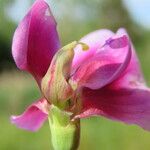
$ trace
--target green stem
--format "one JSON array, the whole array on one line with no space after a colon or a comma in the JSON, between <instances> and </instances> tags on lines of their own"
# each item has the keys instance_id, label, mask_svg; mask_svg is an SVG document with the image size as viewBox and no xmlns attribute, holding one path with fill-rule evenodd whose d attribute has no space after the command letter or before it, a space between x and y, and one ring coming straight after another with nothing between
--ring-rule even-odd
<instances>
[{"instance_id":1,"label":"green stem","mask_svg":"<svg viewBox=\"0 0 150 150\"><path fill-rule=\"evenodd\" d=\"M79 144L80 136L80 120L71 121L70 118L71 118L71 114L61 110L57 107L53 105L52 106L49 115L49 122L51 133L51 137L52 143L54 150L77 150Z\"/></svg>"}]
</instances>

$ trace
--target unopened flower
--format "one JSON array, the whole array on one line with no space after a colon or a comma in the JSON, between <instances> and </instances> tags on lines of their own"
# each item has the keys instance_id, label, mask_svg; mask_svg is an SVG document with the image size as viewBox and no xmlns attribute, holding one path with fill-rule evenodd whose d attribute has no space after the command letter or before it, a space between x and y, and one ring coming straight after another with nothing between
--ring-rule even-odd
<instances>
[{"instance_id":1,"label":"unopened flower","mask_svg":"<svg viewBox=\"0 0 150 150\"><path fill-rule=\"evenodd\" d=\"M66 127L69 123L70 130L64 131L66 132L71 131L76 133L76 129L74 132L74 124L79 131L79 119L96 115L103 116L113 120L122 121L129 124L136 124L147 130L150 130L150 92L143 78L136 53L129 37L125 29L119 29L116 34L109 30L105 29L98 30L91 33L82 38L79 42L73 42L61 48L59 39L56 27L56 23L47 3L43 0L37 0L23 20L19 25L14 35L12 49L12 54L18 68L31 73L37 82L42 94L42 97L31 105L27 109L21 116L12 116L11 121L19 127L28 130L35 131L39 129L48 117L52 128L51 133L58 129L52 123L50 119ZM52 142L59 145L56 139Z\"/></svg>"}]
</instances>

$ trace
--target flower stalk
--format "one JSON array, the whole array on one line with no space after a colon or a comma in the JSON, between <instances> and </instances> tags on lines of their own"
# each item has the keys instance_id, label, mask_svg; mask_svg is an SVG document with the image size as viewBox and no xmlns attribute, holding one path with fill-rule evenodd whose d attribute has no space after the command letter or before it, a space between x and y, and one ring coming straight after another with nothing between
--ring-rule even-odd
<instances>
[{"instance_id":1,"label":"flower stalk","mask_svg":"<svg viewBox=\"0 0 150 150\"><path fill-rule=\"evenodd\" d=\"M72 114L67 112L63 111L57 107L53 105L52 106L50 110L49 117L49 122L51 134L51 139L54 150L76 150L78 148L80 137L80 119L73 121L71 119Z\"/></svg>"}]
</instances>

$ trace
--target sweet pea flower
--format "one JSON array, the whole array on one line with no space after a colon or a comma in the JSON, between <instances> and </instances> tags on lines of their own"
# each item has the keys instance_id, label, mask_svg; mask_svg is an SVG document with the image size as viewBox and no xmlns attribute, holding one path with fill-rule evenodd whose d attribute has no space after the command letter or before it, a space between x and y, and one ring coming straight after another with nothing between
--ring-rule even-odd
<instances>
[{"instance_id":1,"label":"sweet pea flower","mask_svg":"<svg viewBox=\"0 0 150 150\"><path fill-rule=\"evenodd\" d=\"M57 150L67 150L72 148L76 149L79 141L76 139L68 138L65 136L68 132L72 131L79 139L80 119L93 116L103 116L110 119L120 121L129 124L136 124L147 130L150 130L150 91L146 84L141 71L137 55L129 37L125 29L121 28L115 33L106 29L101 29L88 34L78 42L75 41L62 48L59 39L56 27L56 22L47 3L43 0L36 0L32 7L16 29L13 39L12 52L13 57L18 68L31 73L37 82L42 94L41 98L29 106L23 114L19 116L11 116L11 122L20 128L32 131L37 131L49 117L49 120L52 136L53 147ZM64 148L60 148L60 137L68 139L72 142L76 143L76 146L70 145L67 147L64 143ZM69 130L65 130L66 134L58 129L58 124L66 127L70 126ZM53 135L58 131L57 136Z\"/></svg>"}]
</instances>

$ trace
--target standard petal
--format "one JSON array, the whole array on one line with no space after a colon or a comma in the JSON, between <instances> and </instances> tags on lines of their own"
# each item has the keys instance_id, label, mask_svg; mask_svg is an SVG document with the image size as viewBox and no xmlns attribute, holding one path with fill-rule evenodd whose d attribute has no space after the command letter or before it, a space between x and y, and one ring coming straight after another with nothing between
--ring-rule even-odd
<instances>
[{"instance_id":1,"label":"standard petal","mask_svg":"<svg viewBox=\"0 0 150 150\"><path fill-rule=\"evenodd\" d=\"M58 35L56 28L56 23L54 18L47 3L43 0L36 0L29 12L21 22L15 32L13 39L12 50L12 54L18 68L22 70L28 71L35 77L38 82L39 83L41 79L45 74L48 68L52 58L56 51L57 50L59 49L60 45Z\"/></svg>"},{"instance_id":2,"label":"standard petal","mask_svg":"<svg viewBox=\"0 0 150 150\"><path fill-rule=\"evenodd\" d=\"M75 117L78 118L83 118L88 117L94 115L99 115L104 116L110 119L115 120L122 121L128 124L136 124L147 130L150 130L150 90L146 87L142 89L139 88L135 89L113 89L106 87L105 88L97 90L84 89L83 92L82 98L83 102L83 109L81 114Z\"/></svg>"},{"instance_id":3,"label":"standard petal","mask_svg":"<svg viewBox=\"0 0 150 150\"><path fill-rule=\"evenodd\" d=\"M101 88L106 85L109 84L120 76L124 71L127 67L130 61L131 55L130 42L127 37L128 36L122 36L114 39L110 39L106 41L105 45L99 49L97 51L94 56L79 66L79 67L76 71L72 76L71 81L72 83L76 83L79 85L77 86L87 87L92 89L96 89Z\"/></svg>"},{"instance_id":4,"label":"standard petal","mask_svg":"<svg viewBox=\"0 0 150 150\"><path fill-rule=\"evenodd\" d=\"M31 105L32 106L29 106L23 114L18 116L11 116L11 122L17 126L17 127L27 130L33 131L37 131L43 124L47 118L49 105L45 99L41 99L39 100Z\"/></svg>"},{"instance_id":5,"label":"standard petal","mask_svg":"<svg viewBox=\"0 0 150 150\"><path fill-rule=\"evenodd\" d=\"M87 51L83 51L81 46L79 46L74 50L75 54L72 65L74 67L72 68L77 68L77 67L95 54L98 48L100 48L103 44L104 46L105 41L115 35L114 34L112 31L106 29L102 29L100 30L95 31L91 33L90 33L81 39L80 42L86 43L89 47L89 50Z\"/></svg>"}]
</instances>

